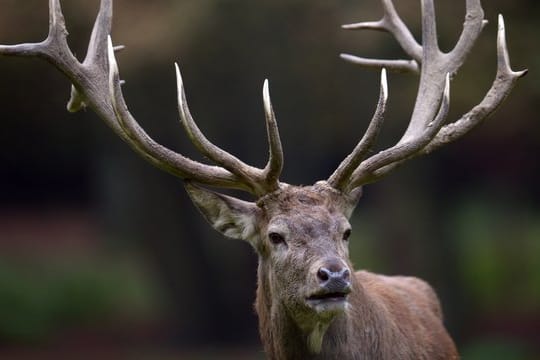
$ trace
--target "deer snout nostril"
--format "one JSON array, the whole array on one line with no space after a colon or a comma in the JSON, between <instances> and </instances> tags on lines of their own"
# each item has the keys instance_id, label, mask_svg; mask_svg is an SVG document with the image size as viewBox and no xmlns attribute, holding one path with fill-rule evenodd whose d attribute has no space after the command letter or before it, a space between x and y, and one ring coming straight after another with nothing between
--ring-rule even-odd
<instances>
[{"instance_id":1,"label":"deer snout nostril","mask_svg":"<svg viewBox=\"0 0 540 360\"><path fill-rule=\"evenodd\" d=\"M347 268L345 268L341 271L342 275L341 273L341 278L346 281L348 281L350 278L350 270Z\"/></svg>"},{"instance_id":2,"label":"deer snout nostril","mask_svg":"<svg viewBox=\"0 0 540 360\"><path fill-rule=\"evenodd\" d=\"M333 271L329 269L326 267L321 267L317 272L317 276L319 280L323 283L327 282L331 280L338 280L349 281L350 277L350 270L346 267L344 267L340 269L335 269L338 271Z\"/></svg>"},{"instance_id":3,"label":"deer snout nostril","mask_svg":"<svg viewBox=\"0 0 540 360\"><path fill-rule=\"evenodd\" d=\"M325 282L329 280L332 274L331 271L324 267L323 267L319 269L317 273L317 277L323 282Z\"/></svg>"}]
</instances>

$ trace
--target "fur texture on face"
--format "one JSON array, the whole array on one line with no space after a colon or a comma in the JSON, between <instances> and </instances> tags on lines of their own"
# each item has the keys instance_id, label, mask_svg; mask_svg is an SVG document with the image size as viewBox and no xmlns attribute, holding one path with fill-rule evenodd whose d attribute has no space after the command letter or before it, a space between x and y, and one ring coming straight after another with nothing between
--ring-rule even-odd
<instances>
[{"instance_id":1,"label":"fur texture on face","mask_svg":"<svg viewBox=\"0 0 540 360\"><path fill-rule=\"evenodd\" d=\"M271 197L259 202L259 205L267 216L268 222L260 230L260 240L265 250L259 259L268 270L268 277L272 277L271 290L273 300L283 307L302 330L310 334L310 343L317 344L319 336L314 334L323 334L333 317L344 311L346 307L327 304L315 308L305 300L318 291L320 287L317 272L330 258L346 267L351 267L348 263L348 244L343 234L350 231L350 225L341 208L336 194L316 187L312 189L298 188L278 194L277 199ZM279 234L284 240L276 245L268 241L271 234Z\"/></svg>"}]
</instances>

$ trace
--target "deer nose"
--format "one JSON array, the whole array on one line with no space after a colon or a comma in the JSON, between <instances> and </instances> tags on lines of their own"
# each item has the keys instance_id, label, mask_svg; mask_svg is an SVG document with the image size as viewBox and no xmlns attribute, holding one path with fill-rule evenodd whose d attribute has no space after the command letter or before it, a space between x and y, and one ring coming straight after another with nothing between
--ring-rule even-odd
<instances>
[{"instance_id":1,"label":"deer nose","mask_svg":"<svg viewBox=\"0 0 540 360\"><path fill-rule=\"evenodd\" d=\"M318 269L317 273L317 277L319 281L319 285L325 289L330 292L342 292L346 293L350 291L351 284L350 281L350 271L348 267L344 266L342 262L336 259L336 260L326 262L323 266Z\"/></svg>"}]
</instances>

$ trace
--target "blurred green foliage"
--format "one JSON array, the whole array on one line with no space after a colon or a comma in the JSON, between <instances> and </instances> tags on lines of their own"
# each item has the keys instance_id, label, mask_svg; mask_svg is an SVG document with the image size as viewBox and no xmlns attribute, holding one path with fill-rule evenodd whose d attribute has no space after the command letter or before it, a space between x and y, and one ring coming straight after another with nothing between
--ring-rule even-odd
<instances>
[{"instance_id":1,"label":"blurred green foliage","mask_svg":"<svg viewBox=\"0 0 540 360\"><path fill-rule=\"evenodd\" d=\"M492 312L512 306L518 312L528 313L537 310L540 302L540 214L533 211L518 210L515 206L483 197L470 196L456 210L448 228L451 237L455 239L458 249L460 278L466 289L469 303L475 306L481 306L485 312Z\"/></svg>"},{"instance_id":2,"label":"blurred green foliage","mask_svg":"<svg viewBox=\"0 0 540 360\"><path fill-rule=\"evenodd\" d=\"M511 340L507 338L499 338L495 337L488 339L481 339L462 349L461 355L463 359L472 360L535 360L537 357L532 349L520 342Z\"/></svg>"},{"instance_id":3,"label":"blurred green foliage","mask_svg":"<svg viewBox=\"0 0 540 360\"><path fill-rule=\"evenodd\" d=\"M131 260L127 261L98 258L71 259L71 263L40 260L36 259L19 261L3 257L0 261L0 342L14 343L43 342L60 330L108 323L125 318L141 321L156 316L156 289L142 273L140 267Z\"/></svg>"}]
</instances>

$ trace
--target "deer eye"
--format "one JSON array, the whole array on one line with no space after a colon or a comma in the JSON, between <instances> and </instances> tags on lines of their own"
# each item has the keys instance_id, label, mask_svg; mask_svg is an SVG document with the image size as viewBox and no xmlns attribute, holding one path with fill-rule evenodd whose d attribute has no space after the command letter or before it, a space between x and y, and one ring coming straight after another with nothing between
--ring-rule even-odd
<instances>
[{"instance_id":1,"label":"deer eye","mask_svg":"<svg viewBox=\"0 0 540 360\"><path fill-rule=\"evenodd\" d=\"M349 238L351 234L351 229L348 229L344 231L343 236L344 237L342 237L344 241L348 241Z\"/></svg>"},{"instance_id":2,"label":"deer eye","mask_svg":"<svg viewBox=\"0 0 540 360\"><path fill-rule=\"evenodd\" d=\"M284 239L283 235L280 234L275 232L271 232L268 236L271 243L275 245L285 243L285 239Z\"/></svg>"}]
</instances>

